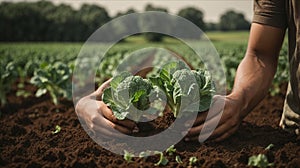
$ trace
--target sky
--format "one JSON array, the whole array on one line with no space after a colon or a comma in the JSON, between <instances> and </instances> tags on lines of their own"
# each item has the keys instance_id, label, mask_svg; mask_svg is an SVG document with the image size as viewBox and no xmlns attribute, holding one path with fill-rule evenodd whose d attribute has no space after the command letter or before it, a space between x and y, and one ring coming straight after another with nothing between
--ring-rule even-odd
<instances>
[{"instance_id":1,"label":"sky","mask_svg":"<svg viewBox=\"0 0 300 168\"><path fill-rule=\"evenodd\" d=\"M234 9L236 11L244 13L245 17L250 21L252 17L253 0L130 0L132 1L124 0L52 0L53 3L57 4L64 3L68 4L77 9L84 3L95 4L105 7L111 16L115 15L119 11L123 12L130 8L134 8L138 11L143 11L145 5L150 3L155 6L163 7L168 9L169 13L175 14L182 8L189 6L195 7L201 9L204 13L204 20L207 22L217 22L221 14L230 9ZM0 0L1 1L9 1L13 2L24 1L37 1L35 0Z\"/></svg>"}]
</instances>

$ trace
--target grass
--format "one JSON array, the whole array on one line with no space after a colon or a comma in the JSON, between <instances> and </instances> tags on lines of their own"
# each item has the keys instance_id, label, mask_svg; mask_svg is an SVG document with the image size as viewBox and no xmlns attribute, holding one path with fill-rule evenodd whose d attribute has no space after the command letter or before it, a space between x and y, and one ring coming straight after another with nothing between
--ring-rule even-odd
<instances>
[{"instance_id":1,"label":"grass","mask_svg":"<svg viewBox=\"0 0 300 168\"><path fill-rule=\"evenodd\" d=\"M211 32L206 32L205 34L209 40L210 39L214 44L217 43L221 43L219 42L226 43L234 43L232 44L241 43L247 43L249 35L249 31L236 31L228 32L215 31ZM144 44L149 43L142 37L144 36L132 36L128 38L127 38L125 43L136 44ZM165 39L164 37L163 43L167 45L170 44L176 44L180 43L179 41L173 38L167 37Z\"/></svg>"},{"instance_id":2,"label":"grass","mask_svg":"<svg viewBox=\"0 0 300 168\"><path fill-rule=\"evenodd\" d=\"M237 43L244 43L248 41L249 35L249 31L243 31L225 32L217 31L215 32L207 32L206 34L211 41L214 42L220 42Z\"/></svg>"}]
</instances>

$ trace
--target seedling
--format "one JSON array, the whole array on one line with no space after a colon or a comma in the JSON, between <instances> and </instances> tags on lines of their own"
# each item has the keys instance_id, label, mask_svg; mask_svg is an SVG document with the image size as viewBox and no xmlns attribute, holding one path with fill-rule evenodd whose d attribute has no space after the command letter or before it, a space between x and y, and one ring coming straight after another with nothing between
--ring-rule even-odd
<instances>
[{"instance_id":1,"label":"seedling","mask_svg":"<svg viewBox=\"0 0 300 168\"><path fill-rule=\"evenodd\" d=\"M182 164L183 163L180 156L178 155L176 155L175 160L177 163Z\"/></svg>"},{"instance_id":2,"label":"seedling","mask_svg":"<svg viewBox=\"0 0 300 168\"><path fill-rule=\"evenodd\" d=\"M140 152L139 157L142 158L146 158L151 155L152 152L148 150L146 151Z\"/></svg>"},{"instance_id":3,"label":"seedling","mask_svg":"<svg viewBox=\"0 0 300 168\"><path fill-rule=\"evenodd\" d=\"M166 150L166 154L167 152L169 156L174 155L172 154L176 152L175 146L174 148L174 145L172 145Z\"/></svg>"},{"instance_id":4,"label":"seedling","mask_svg":"<svg viewBox=\"0 0 300 168\"><path fill-rule=\"evenodd\" d=\"M71 79L72 71L68 66L61 62L55 62L55 64L41 63L40 68L35 71L34 72L34 76L31 78L30 82L38 87L38 89L35 95L37 97L39 97L49 92L50 95L54 104L58 104L58 98L62 97L66 98L70 100L72 97L71 90L72 92L72 84L70 80Z\"/></svg>"},{"instance_id":5,"label":"seedling","mask_svg":"<svg viewBox=\"0 0 300 168\"><path fill-rule=\"evenodd\" d=\"M248 162L248 166L253 166L261 168L265 168L269 167L274 166L274 163L269 163L268 159L267 159L266 155L262 154L257 154L259 155L254 155L249 158Z\"/></svg>"},{"instance_id":6,"label":"seedling","mask_svg":"<svg viewBox=\"0 0 300 168\"><path fill-rule=\"evenodd\" d=\"M195 165L198 160L197 158L193 156L194 157L190 157L189 160L189 165L191 166Z\"/></svg>"},{"instance_id":7,"label":"seedling","mask_svg":"<svg viewBox=\"0 0 300 168\"><path fill-rule=\"evenodd\" d=\"M169 162L167 158L165 158L162 152L156 151L153 153L158 154L160 155L160 159L157 163L153 164L156 166L163 165L163 166L167 165L168 161Z\"/></svg>"},{"instance_id":8,"label":"seedling","mask_svg":"<svg viewBox=\"0 0 300 168\"><path fill-rule=\"evenodd\" d=\"M6 103L6 95L10 90L13 83L14 81L15 83L17 76L18 78L18 72L17 74L16 66L13 62L9 62L9 63L2 65L2 62L0 65L0 75L1 73L0 82L0 93L1 105L7 104Z\"/></svg>"},{"instance_id":9,"label":"seedling","mask_svg":"<svg viewBox=\"0 0 300 168\"><path fill-rule=\"evenodd\" d=\"M123 155L124 160L126 160L128 162L132 162L132 159L134 156L135 155L125 150L124 151L124 157Z\"/></svg>"},{"instance_id":10,"label":"seedling","mask_svg":"<svg viewBox=\"0 0 300 168\"><path fill-rule=\"evenodd\" d=\"M180 110L186 112L199 112L206 111L210 106L213 95L215 91L214 85L212 81L211 77L208 71L201 70L197 71L189 69L185 63L181 61L172 61L162 66L157 75L149 78L153 84L159 87L166 95L167 99L167 103L174 115L174 117L178 117Z\"/></svg>"},{"instance_id":11,"label":"seedling","mask_svg":"<svg viewBox=\"0 0 300 168\"><path fill-rule=\"evenodd\" d=\"M52 131L52 134L56 134L60 132L61 131L61 127L58 125L55 126L55 131Z\"/></svg>"},{"instance_id":12,"label":"seedling","mask_svg":"<svg viewBox=\"0 0 300 168\"><path fill-rule=\"evenodd\" d=\"M274 146L274 144L270 144L264 149L267 150L271 150Z\"/></svg>"}]
</instances>

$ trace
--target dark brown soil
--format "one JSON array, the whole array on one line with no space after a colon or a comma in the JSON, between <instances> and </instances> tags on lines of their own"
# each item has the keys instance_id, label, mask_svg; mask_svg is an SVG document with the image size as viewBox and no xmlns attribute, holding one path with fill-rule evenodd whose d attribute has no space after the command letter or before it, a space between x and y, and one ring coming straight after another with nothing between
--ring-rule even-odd
<instances>
[{"instance_id":1,"label":"dark brown soil","mask_svg":"<svg viewBox=\"0 0 300 168\"><path fill-rule=\"evenodd\" d=\"M31 97L25 98L16 97L14 92L11 92L8 98L8 105L1 107L0 128L0 167L154 167L154 163L158 162L158 156L151 156L146 159L138 158L134 158L132 163L127 163L123 158L123 156L114 154L104 149L93 141L82 128L74 111L73 103L62 99L60 105L56 106L53 105L49 96L44 96L40 98ZM245 120L236 134L222 143L215 143L209 142L202 144L195 142L186 142L182 141L176 144L177 153L181 158L183 163L179 164L175 161L174 156L167 156L169 162L166 167L188 167L189 157L195 156L199 159L195 167L247 167L248 157L261 153L266 154L270 162L274 162L275 167L300 167L300 137L282 131L278 126L281 115L284 97L284 92L286 85L282 86L282 93L273 97L267 96L263 101ZM51 134L56 125L60 125L62 129L58 134ZM275 145L269 152L263 149L271 143ZM27 90L33 91L36 89L28 86Z\"/></svg>"}]
</instances>

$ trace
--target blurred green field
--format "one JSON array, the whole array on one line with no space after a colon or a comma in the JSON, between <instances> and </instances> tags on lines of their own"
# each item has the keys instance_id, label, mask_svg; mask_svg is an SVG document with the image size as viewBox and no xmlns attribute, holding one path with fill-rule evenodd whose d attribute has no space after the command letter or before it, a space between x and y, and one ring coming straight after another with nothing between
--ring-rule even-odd
<instances>
[{"instance_id":1,"label":"blurred green field","mask_svg":"<svg viewBox=\"0 0 300 168\"><path fill-rule=\"evenodd\" d=\"M222 32L216 31L218 32L207 32L206 34L210 40L214 43L218 42L233 43L246 43L248 40L249 35L249 31L245 31L227 32Z\"/></svg>"},{"instance_id":2,"label":"blurred green field","mask_svg":"<svg viewBox=\"0 0 300 168\"><path fill-rule=\"evenodd\" d=\"M66 85L57 87L55 83L61 76L51 76L53 70L52 65L59 65L57 70L59 70L60 66L64 65L64 72L70 71L72 73L62 73L62 75L69 75L62 77L71 79L75 61L84 43L0 43L0 71L1 75L0 86L1 97L5 97L5 93L8 93L12 84L19 79L21 81L30 80L34 75L36 79L41 74L48 74L40 79L44 81L45 77L52 87L58 88L62 87L61 90L65 89ZM118 43L109 49L101 63L97 72L96 82L101 83L108 78L112 77L116 69L125 58L133 52L143 48L152 47L158 47L170 50L181 56L195 68L203 67L203 63L195 53L195 52L186 45L180 41L169 37L165 38L163 42L153 43L155 42L149 43L141 36L134 36L126 39L125 41ZM215 47L220 56L224 71L226 76L227 87L230 91L232 87L237 66L244 56L246 50L249 33L247 32L208 32L207 35ZM288 81L287 41L285 43L280 53L278 70L274 81L275 89L272 90L274 94L278 92L279 86L282 83ZM169 59L165 58L161 55L157 56L154 62L162 64ZM89 67L91 66L88 61L85 66ZM68 84L68 88L70 92L70 87ZM85 64L80 62L80 65Z\"/></svg>"}]
</instances>

